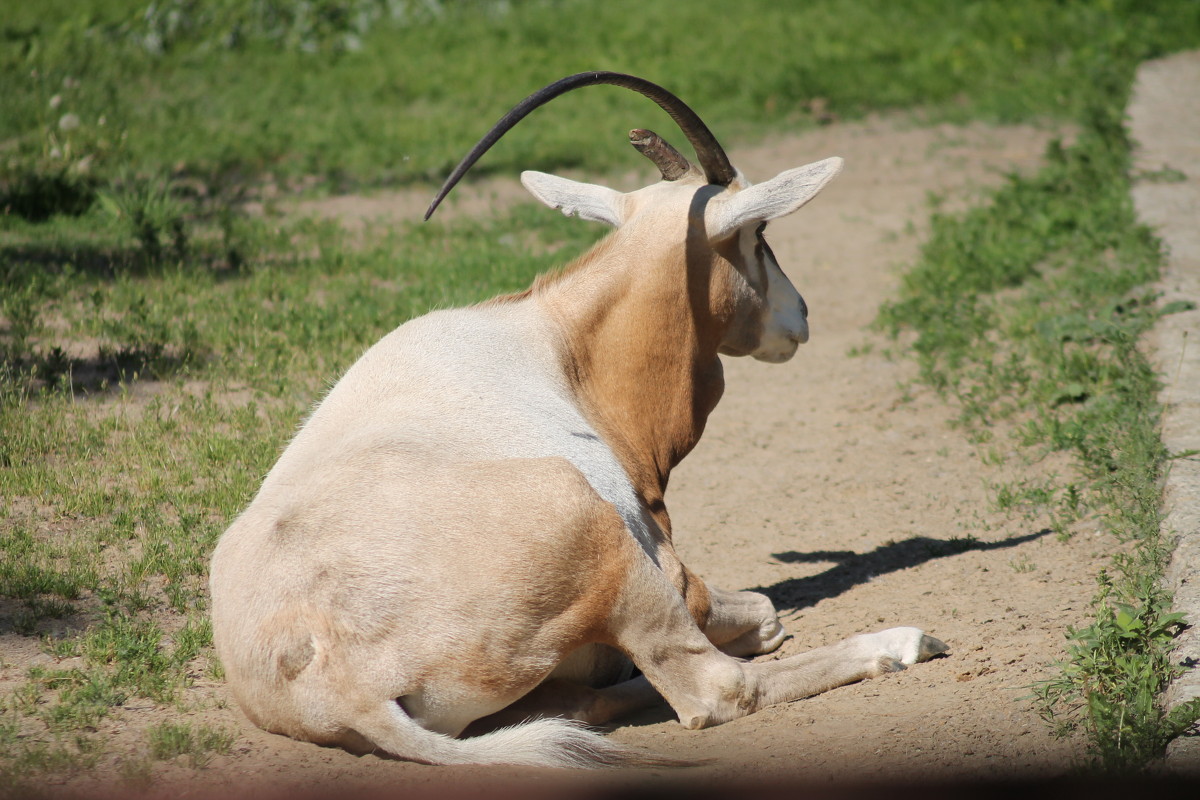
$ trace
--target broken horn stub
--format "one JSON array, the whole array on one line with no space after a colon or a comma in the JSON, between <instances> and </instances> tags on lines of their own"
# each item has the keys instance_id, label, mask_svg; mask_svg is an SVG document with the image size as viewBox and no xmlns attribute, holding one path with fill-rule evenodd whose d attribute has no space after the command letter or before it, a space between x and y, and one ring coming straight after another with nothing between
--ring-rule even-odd
<instances>
[{"instance_id":1,"label":"broken horn stub","mask_svg":"<svg viewBox=\"0 0 1200 800\"><path fill-rule=\"evenodd\" d=\"M691 170L691 165L685 157L657 134L652 131L641 129L632 129L629 134L631 144L640 152L653 162L660 172L664 181L677 181Z\"/></svg>"}]
</instances>

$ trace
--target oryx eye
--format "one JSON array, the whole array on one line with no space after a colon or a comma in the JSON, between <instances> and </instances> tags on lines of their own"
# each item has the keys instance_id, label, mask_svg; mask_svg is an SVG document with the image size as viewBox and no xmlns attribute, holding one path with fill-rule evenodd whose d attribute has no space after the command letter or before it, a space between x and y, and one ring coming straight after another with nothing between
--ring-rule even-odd
<instances>
[{"instance_id":1,"label":"oryx eye","mask_svg":"<svg viewBox=\"0 0 1200 800\"><path fill-rule=\"evenodd\" d=\"M774 261L774 255L765 239L764 233L767 227L767 223L763 222L757 227L756 232L755 256L760 262L766 259L770 261Z\"/></svg>"}]
</instances>

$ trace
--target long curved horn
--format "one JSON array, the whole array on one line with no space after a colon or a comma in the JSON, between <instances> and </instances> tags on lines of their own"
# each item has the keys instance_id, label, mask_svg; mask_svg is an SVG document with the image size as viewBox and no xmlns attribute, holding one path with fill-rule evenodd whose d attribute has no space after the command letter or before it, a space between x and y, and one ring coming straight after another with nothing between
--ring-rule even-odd
<instances>
[{"instance_id":1,"label":"long curved horn","mask_svg":"<svg viewBox=\"0 0 1200 800\"><path fill-rule=\"evenodd\" d=\"M709 183L726 186L737 176L720 144L697 114L677 97L654 83L632 75L605 71L578 73L559 80L533 93L504 115L462 160L449 176L427 210L425 220L429 219L439 204L476 161L508 131L532 111L564 93L586 86L601 84L615 85L635 91L651 99L673 118L696 151L698 161Z\"/></svg>"},{"instance_id":2,"label":"long curved horn","mask_svg":"<svg viewBox=\"0 0 1200 800\"><path fill-rule=\"evenodd\" d=\"M632 129L629 134L631 143L636 149L653 162L660 172L663 179L667 181L675 181L686 175L692 167L686 158L667 142L654 132L644 129Z\"/></svg>"}]
</instances>

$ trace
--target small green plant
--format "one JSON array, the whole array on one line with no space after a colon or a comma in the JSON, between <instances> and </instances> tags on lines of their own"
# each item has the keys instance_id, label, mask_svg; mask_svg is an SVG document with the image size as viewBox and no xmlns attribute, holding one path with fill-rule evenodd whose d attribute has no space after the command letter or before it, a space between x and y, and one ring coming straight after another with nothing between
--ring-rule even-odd
<instances>
[{"instance_id":1,"label":"small green plant","mask_svg":"<svg viewBox=\"0 0 1200 800\"><path fill-rule=\"evenodd\" d=\"M155 759L163 761L184 755L192 768L202 768L216 755L228 753L235 739L234 735L228 731L201 726L192 727L186 723L165 722L148 730L147 738L151 755Z\"/></svg>"},{"instance_id":2,"label":"small green plant","mask_svg":"<svg viewBox=\"0 0 1200 800\"><path fill-rule=\"evenodd\" d=\"M35 344L45 330L44 318L47 306L53 303L57 295L55 282L43 273L28 274L12 263L0 262L0 285L4 285L4 291L0 292L0 386L21 383L22 373L29 374L38 372Z\"/></svg>"},{"instance_id":3,"label":"small green plant","mask_svg":"<svg viewBox=\"0 0 1200 800\"><path fill-rule=\"evenodd\" d=\"M187 256L188 238L184 204L175 198L169 181L127 178L117 182L113 188L101 191L98 198L101 208L112 217L114 223L125 231L137 244L144 259L151 265L159 264L168 256L180 262Z\"/></svg>"},{"instance_id":4,"label":"small green plant","mask_svg":"<svg viewBox=\"0 0 1200 800\"><path fill-rule=\"evenodd\" d=\"M874 348L874 343L868 342L859 345L854 345L849 348L846 353L847 357L854 358L864 356L870 354Z\"/></svg>"},{"instance_id":5,"label":"small green plant","mask_svg":"<svg viewBox=\"0 0 1200 800\"><path fill-rule=\"evenodd\" d=\"M11 523L7 529L0 529L0 596L20 601L23 607L13 618L14 627L23 635L34 635L44 620L63 618L75 612L76 603L85 591L96 585L97 575L84 553L76 549L54 544L35 536L27 526Z\"/></svg>"},{"instance_id":6,"label":"small green plant","mask_svg":"<svg viewBox=\"0 0 1200 800\"><path fill-rule=\"evenodd\" d=\"M999 510L1011 512L1018 510L1025 510L1028 518L1032 518L1034 512L1054 502L1056 491L1054 484L1030 485L1027 481L998 483L992 486L995 507Z\"/></svg>"},{"instance_id":7,"label":"small green plant","mask_svg":"<svg viewBox=\"0 0 1200 800\"><path fill-rule=\"evenodd\" d=\"M1009 562L1012 569L1018 573L1030 573L1037 570L1037 566L1030 559L1028 555L1022 555L1020 558Z\"/></svg>"},{"instance_id":8,"label":"small green plant","mask_svg":"<svg viewBox=\"0 0 1200 800\"><path fill-rule=\"evenodd\" d=\"M1064 733L1083 727L1098 761L1113 771L1134 771L1162 755L1169 742L1200 720L1200 699L1179 705L1168 714L1161 709L1159 697L1166 684L1178 671L1169 658L1171 643L1184 624L1183 614L1170 612L1165 594L1151 586L1131 604L1117 601L1112 597L1113 583L1102 574L1101 591L1095 602L1097 618L1089 627L1068 630L1068 659L1059 666L1060 674L1034 688L1042 716Z\"/></svg>"},{"instance_id":9,"label":"small green plant","mask_svg":"<svg viewBox=\"0 0 1200 800\"><path fill-rule=\"evenodd\" d=\"M954 535L938 546L945 552L952 553L966 552L976 548L979 544L978 538L972 533L968 533L963 536Z\"/></svg>"}]
</instances>

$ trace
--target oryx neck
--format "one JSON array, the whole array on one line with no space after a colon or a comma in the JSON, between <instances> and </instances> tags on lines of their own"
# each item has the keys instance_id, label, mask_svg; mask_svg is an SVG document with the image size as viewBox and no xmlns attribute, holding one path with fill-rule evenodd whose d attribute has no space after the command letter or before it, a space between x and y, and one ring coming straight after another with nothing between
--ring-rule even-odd
<instances>
[{"instance_id":1,"label":"oryx neck","mask_svg":"<svg viewBox=\"0 0 1200 800\"><path fill-rule=\"evenodd\" d=\"M564 371L575 387L585 413L613 448L633 483L652 510L660 501L672 468L694 447L723 390L722 368L716 352L721 332L710 330L710 264L684 263L696 257L680 246L663 253L628 240L615 247L620 230L569 269L566 278L543 288L539 296L562 329Z\"/></svg>"}]
</instances>

